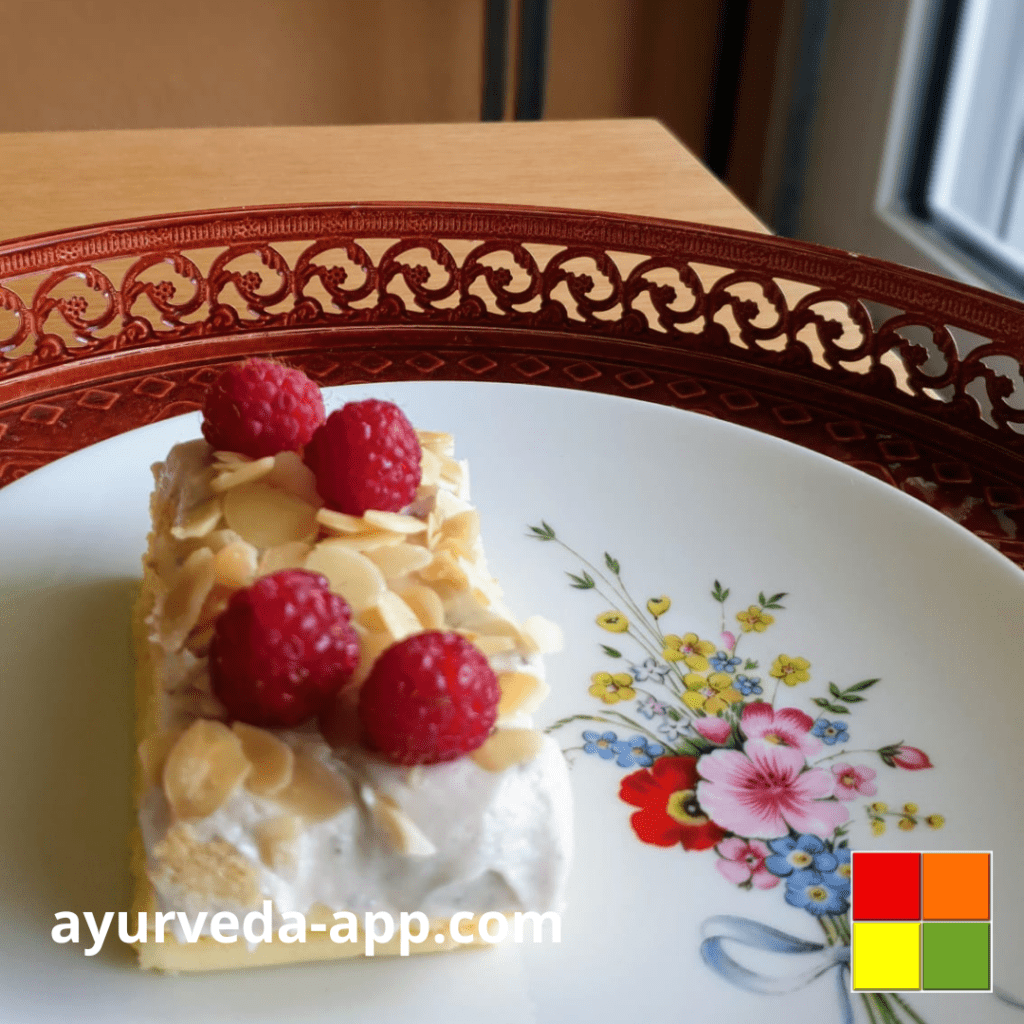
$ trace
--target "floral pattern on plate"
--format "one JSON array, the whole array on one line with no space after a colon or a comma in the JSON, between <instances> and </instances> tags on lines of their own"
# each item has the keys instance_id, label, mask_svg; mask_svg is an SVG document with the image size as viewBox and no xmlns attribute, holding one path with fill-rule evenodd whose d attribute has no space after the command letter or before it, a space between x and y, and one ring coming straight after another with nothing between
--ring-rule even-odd
<instances>
[{"instance_id":1,"label":"floral pattern on plate","mask_svg":"<svg viewBox=\"0 0 1024 1024\"><path fill-rule=\"evenodd\" d=\"M731 589L714 580L709 596L719 606L717 626L690 623L670 628L672 597L660 594L641 605L623 584L620 561L606 552L599 567L568 546L546 522L529 528L533 538L559 546L579 564L568 576L573 589L594 592L606 605L594 622L609 637L600 647L612 666L594 671L589 682L590 710L555 721L548 732L567 734L584 722L579 744L565 749L570 760L582 753L632 771L620 777L618 796L633 809L629 823L640 842L713 856L722 881L744 889L777 890L785 903L809 913L821 927L824 941L814 944L757 921L730 914L704 921L701 954L706 964L729 982L754 992L791 991L832 970L835 975L842 1021L855 1020L849 989L851 858L847 835L854 816L864 815L874 836L882 836L891 822L900 830L941 829L946 818L908 803L893 809L877 798L881 779L875 766L912 772L934 768L926 752L900 741L875 749L851 749L857 731L851 720L881 679L869 678L821 689L807 654L773 650L770 632L788 594L759 592L754 602L730 605ZM776 953L815 954L818 966L789 977L764 977L738 964L723 947L725 940ZM889 1023L924 1022L899 993L858 993L868 1020Z\"/></svg>"}]
</instances>

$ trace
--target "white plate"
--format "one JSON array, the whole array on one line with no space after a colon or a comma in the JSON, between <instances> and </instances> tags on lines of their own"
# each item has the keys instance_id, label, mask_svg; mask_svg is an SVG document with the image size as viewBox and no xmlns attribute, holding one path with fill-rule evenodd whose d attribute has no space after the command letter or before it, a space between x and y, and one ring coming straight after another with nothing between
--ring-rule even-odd
<instances>
[{"instance_id":1,"label":"white plate","mask_svg":"<svg viewBox=\"0 0 1024 1024\"><path fill-rule=\"evenodd\" d=\"M809 660L811 680L782 690L778 700L817 714L811 700L870 677L882 680L849 707L850 748L862 750L902 741L927 752L935 768L914 772L887 767L872 753L850 758L877 771L878 794L851 802L854 848L994 850L995 982L1021 995L1024 978L1017 949L1024 944L1021 739L1024 735L1024 575L990 548L936 512L825 457L710 418L606 396L501 384L423 382L335 390L330 403L372 394L397 400L418 426L454 432L459 456L468 458L490 559L517 614L544 614L565 626L566 650L550 660L554 693L542 712L547 724L566 716L622 710L639 721L634 700L608 705L588 693L592 676L645 658L630 635L604 632L594 620L614 603L568 585L582 563L557 544L530 538L527 527L544 522L599 569L608 551L638 604L668 594L672 608L657 621L666 634L696 633L720 646L721 606L710 596L714 580L730 589L724 619L764 683L778 654ZM0 823L0 1019L7 1021L376 1021L763 1020L821 1024L843 1020L836 968L793 992L770 996L738 988L707 967L699 954L702 924L714 915L737 915L813 942L824 938L816 917L784 901L785 883L764 891L739 889L716 871L717 854L643 844L630 827L632 808L618 798L619 780L637 770L577 750L572 755L578 849L561 945L504 945L490 953L296 967L199 977L143 976L115 939L95 958L49 939L56 911L121 910L127 901L126 839L130 824L131 680L128 609L148 526L149 465L176 442L199 434L196 416L139 429L63 459L0 491ZM990 994L906 996L925 1022L1021 1020ZM901 831L891 817L884 837L872 837L864 808L872 799L946 816L945 828ZM734 614L781 590L787 594L767 631L741 634ZM766 977L785 978L808 969L814 957L735 954ZM579 747L587 725L628 738L635 730L581 721L558 730L565 747ZM600 644L620 648L623 659L610 659ZM869 1019L854 996L856 1020Z\"/></svg>"}]
</instances>

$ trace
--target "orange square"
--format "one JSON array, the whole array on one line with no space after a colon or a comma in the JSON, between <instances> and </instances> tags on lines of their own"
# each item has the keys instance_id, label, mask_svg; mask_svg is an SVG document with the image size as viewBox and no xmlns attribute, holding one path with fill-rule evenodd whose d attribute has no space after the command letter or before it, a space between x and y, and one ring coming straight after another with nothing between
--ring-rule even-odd
<instances>
[{"instance_id":1,"label":"orange square","mask_svg":"<svg viewBox=\"0 0 1024 1024\"><path fill-rule=\"evenodd\" d=\"M922 854L922 915L924 920L987 920L990 916L990 853L935 852Z\"/></svg>"}]
</instances>

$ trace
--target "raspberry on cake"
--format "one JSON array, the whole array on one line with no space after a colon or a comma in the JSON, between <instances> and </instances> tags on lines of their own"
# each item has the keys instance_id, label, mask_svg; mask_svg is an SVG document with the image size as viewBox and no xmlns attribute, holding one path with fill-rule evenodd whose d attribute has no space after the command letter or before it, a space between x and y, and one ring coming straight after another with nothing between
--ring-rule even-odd
<instances>
[{"instance_id":1,"label":"raspberry on cake","mask_svg":"<svg viewBox=\"0 0 1024 1024\"><path fill-rule=\"evenodd\" d=\"M136 618L138 656L136 910L214 914L226 909L240 916L270 900L276 916L292 910L329 923L339 911L425 912L440 933L455 912L560 910L571 849L571 803L566 767L558 744L532 727L531 716L547 693L542 654L557 647L557 629L542 619L515 620L487 568L477 511L469 502L465 464L455 461L451 435L415 430L396 406L375 400L350 403L324 420L318 389L300 373L262 360L227 369L210 392L202 441L179 443L154 470L153 521ZM361 948L311 933L306 942L220 945L207 932L193 943L176 924L167 941L136 944L141 966L165 970L204 970L360 955ZM242 413L224 421L225 395L235 396ZM451 939L412 948L420 952L455 948ZM234 450L214 447L230 436Z\"/></svg>"}]
</instances>

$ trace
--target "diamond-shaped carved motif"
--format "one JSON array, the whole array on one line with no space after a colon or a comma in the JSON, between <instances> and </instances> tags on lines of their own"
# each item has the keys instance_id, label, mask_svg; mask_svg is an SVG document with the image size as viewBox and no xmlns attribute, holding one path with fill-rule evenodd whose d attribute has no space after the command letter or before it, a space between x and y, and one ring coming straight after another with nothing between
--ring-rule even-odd
<instances>
[{"instance_id":1,"label":"diamond-shaped carved motif","mask_svg":"<svg viewBox=\"0 0 1024 1024\"><path fill-rule=\"evenodd\" d=\"M51 426L55 424L64 411L62 407L42 403L38 403L29 406L19 419L24 422L40 426Z\"/></svg>"},{"instance_id":2,"label":"diamond-shaped carved motif","mask_svg":"<svg viewBox=\"0 0 1024 1024\"><path fill-rule=\"evenodd\" d=\"M886 467L879 463L864 461L852 461L847 464L868 474L893 486L897 486L895 479Z\"/></svg>"},{"instance_id":3,"label":"diamond-shaped carved motif","mask_svg":"<svg viewBox=\"0 0 1024 1024\"><path fill-rule=\"evenodd\" d=\"M616 375L616 379L621 385L629 390L637 390L648 386L654 383L653 379L645 372L638 369L634 369Z\"/></svg>"},{"instance_id":4,"label":"diamond-shaped carved motif","mask_svg":"<svg viewBox=\"0 0 1024 1024\"><path fill-rule=\"evenodd\" d=\"M916 448L910 440L897 439L879 442L879 447L884 457L891 462L913 461L920 457Z\"/></svg>"},{"instance_id":5,"label":"diamond-shaped carved motif","mask_svg":"<svg viewBox=\"0 0 1024 1024\"><path fill-rule=\"evenodd\" d=\"M444 365L444 360L430 353L420 353L406 361L409 366L424 374L432 373Z\"/></svg>"},{"instance_id":6,"label":"diamond-shaped carved motif","mask_svg":"<svg viewBox=\"0 0 1024 1024\"><path fill-rule=\"evenodd\" d=\"M825 424L825 429L834 440L843 443L862 440L866 437L863 427L859 422L852 420L844 420Z\"/></svg>"},{"instance_id":7,"label":"diamond-shaped carved motif","mask_svg":"<svg viewBox=\"0 0 1024 1024\"><path fill-rule=\"evenodd\" d=\"M133 390L136 394L156 399L160 399L166 396L175 386L173 382L157 377L149 376L140 381Z\"/></svg>"},{"instance_id":8,"label":"diamond-shaped carved motif","mask_svg":"<svg viewBox=\"0 0 1024 1024\"><path fill-rule=\"evenodd\" d=\"M673 382L668 385L668 389L679 398L685 400L701 397L707 394L706 389L694 379L685 379L679 381Z\"/></svg>"},{"instance_id":9,"label":"diamond-shaped carved motif","mask_svg":"<svg viewBox=\"0 0 1024 1024\"><path fill-rule=\"evenodd\" d=\"M750 392L743 390L724 392L720 396L721 400L730 410L738 412L750 410L758 407L759 403Z\"/></svg>"},{"instance_id":10,"label":"diamond-shaped carved motif","mask_svg":"<svg viewBox=\"0 0 1024 1024\"><path fill-rule=\"evenodd\" d=\"M220 368L204 367L191 375L188 379L188 383L198 386L207 387L215 381L221 372Z\"/></svg>"},{"instance_id":11,"label":"diamond-shaped carved motif","mask_svg":"<svg viewBox=\"0 0 1024 1024\"><path fill-rule=\"evenodd\" d=\"M777 407L772 410L777 420L782 424L786 426L792 426L805 424L812 422L812 417L804 407L795 404Z\"/></svg>"},{"instance_id":12,"label":"diamond-shaped carved motif","mask_svg":"<svg viewBox=\"0 0 1024 1024\"><path fill-rule=\"evenodd\" d=\"M322 379L337 369L339 363L322 355L315 355L303 360L303 368L307 375L314 379Z\"/></svg>"},{"instance_id":13,"label":"diamond-shaped carved motif","mask_svg":"<svg viewBox=\"0 0 1024 1024\"><path fill-rule=\"evenodd\" d=\"M118 399L120 394L100 389L90 389L81 396L77 404L82 407L102 411L106 411L110 409Z\"/></svg>"},{"instance_id":14,"label":"diamond-shaped carved motif","mask_svg":"<svg viewBox=\"0 0 1024 1024\"><path fill-rule=\"evenodd\" d=\"M941 483L954 484L970 484L973 479L972 471L967 464L960 462L937 462L932 465L936 480Z\"/></svg>"},{"instance_id":15,"label":"diamond-shaped carved motif","mask_svg":"<svg viewBox=\"0 0 1024 1024\"><path fill-rule=\"evenodd\" d=\"M370 353L356 360L355 365L359 368L372 375L377 375L392 365L394 361L381 355Z\"/></svg>"},{"instance_id":16,"label":"diamond-shaped carved motif","mask_svg":"<svg viewBox=\"0 0 1024 1024\"><path fill-rule=\"evenodd\" d=\"M496 361L482 354L474 354L459 361L458 365L479 376L492 370L498 365Z\"/></svg>"},{"instance_id":17,"label":"diamond-shaped carved motif","mask_svg":"<svg viewBox=\"0 0 1024 1024\"><path fill-rule=\"evenodd\" d=\"M527 378L531 378L550 370L550 366L534 356L530 356L525 359L513 364L514 368Z\"/></svg>"},{"instance_id":18,"label":"diamond-shaped carved motif","mask_svg":"<svg viewBox=\"0 0 1024 1024\"><path fill-rule=\"evenodd\" d=\"M1024 508L1024 493L1020 488L1013 486L991 486L984 489L985 497L990 506L994 508L1011 509Z\"/></svg>"},{"instance_id":19,"label":"diamond-shaped carved motif","mask_svg":"<svg viewBox=\"0 0 1024 1024\"><path fill-rule=\"evenodd\" d=\"M578 383L584 383L595 379L601 376L601 372L588 363L583 362L573 364L564 368L563 372L573 380Z\"/></svg>"}]
</instances>

